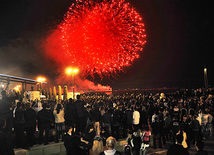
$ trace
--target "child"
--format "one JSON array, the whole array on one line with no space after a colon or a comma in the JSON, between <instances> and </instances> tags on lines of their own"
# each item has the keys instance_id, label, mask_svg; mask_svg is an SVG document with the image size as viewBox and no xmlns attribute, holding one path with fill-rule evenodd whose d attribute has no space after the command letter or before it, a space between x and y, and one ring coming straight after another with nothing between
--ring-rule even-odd
<instances>
[{"instance_id":1,"label":"child","mask_svg":"<svg viewBox=\"0 0 214 155\"><path fill-rule=\"evenodd\" d=\"M145 155L146 155L146 154L148 151L150 141L151 131L150 133L149 128L148 125L145 129L145 130L142 134L142 138L141 136L142 142L141 147L140 151L141 149L140 154L143 155L141 154Z\"/></svg>"}]
</instances>

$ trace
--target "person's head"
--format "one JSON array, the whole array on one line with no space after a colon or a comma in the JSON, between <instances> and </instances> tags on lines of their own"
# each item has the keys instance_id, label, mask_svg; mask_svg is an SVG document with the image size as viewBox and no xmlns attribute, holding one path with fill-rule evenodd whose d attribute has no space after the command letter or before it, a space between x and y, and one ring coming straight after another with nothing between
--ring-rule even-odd
<instances>
[{"instance_id":1,"label":"person's head","mask_svg":"<svg viewBox=\"0 0 214 155\"><path fill-rule=\"evenodd\" d=\"M61 104L57 104L56 111L57 109L57 115L59 113L62 108Z\"/></svg>"},{"instance_id":2,"label":"person's head","mask_svg":"<svg viewBox=\"0 0 214 155\"><path fill-rule=\"evenodd\" d=\"M195 115L193 117L195 121L197 119L197 115Z\"/></svg>"},{"instance_id":3,"label":"person's head","mask_svg":"<svg viewBox=\"0 0 214 155\"><path fill-rule=\"evenodd\" d=\"M127 155L131 155L132 153L131 147L129 145L125 145L124 149L124 153Z\"/></svg>"},{"instance_id":4,"label":"person's head","mask_svg":"<svg viewBox=\"0 0 214 155\"><path fill-rule=\"evenodd\" d=\"M92 148L94 154L100 154L103 150L103 142L101 137L99 136L95 136L93 143L93 147Z\"/></svg>"},{"instance_id":5,"label":"person's head","mask_svg":"<svg viewBox=\"0 0 214 155\"><path fill-rule=\"evenodd\" d=\"M65 128L65 133L73 134L75 132L75 128L71 125L66 125Z\"/></svg>"},{"instance_id":6,"label":"person's head","mask_svg":"<svg viewBox=\"0 0 214 155\"><path fill-rule=\"evenodd\" d=\"M48 105L46 104L48 103L43 103L42 105L43 109L46 109Z\"/></svg>"},{"instance_id":7,"label":"person's head","mask_svg":"<svg viewBox=\"0 0 214 155\"><path fill-rule=\"evenodd\" d=\"M6 96L6 91L4 89L1 93L2 97Z\"/></svg>"},{"instance_id":8,"label":"person's head","mask_svg":"<svg viewBox=\"0 0 214 155\"><path fill-rule=\"evenodd\" d=\"M182 134L178 134L177 136L176 134L176 139L178 144L181 144L183 140L183 135Z\"/></svg>"},{"instance_id":9,"label":"person's head","mask_svg":"<svg viewBox=\"0 0 214 155\"><path fill-rule=\"evenodd\" d=\"M115 148L116 140L114 137L110 136L111 137L108 137L106 141L106 146L107 144L108 149L114 149Z\"/></svg>"},{"instance_id":10,"label":"person's head","mask_svg":"<svg viewBox=\"0 0 214 155\"><path fill-rule=\"evenodd\" d=\"M80 95L77 95L77 99L79 100L80 99Z\"/></svg>"},{"instance_id":11,"label":"person's head","mask_svg":"<svg viewBox=\"0 0 214 155\"><path fill-rule=\"evenodd\" d=\"M31 103L29 102L28 101L25 105L26 109L30 109L31 107Z\"/></svg>"},{"instance_id":12,"label":"person's head","mask_svg":"<svg viewBox=\"0 0 214 155\"><path fill-rule=\"evenodd\" d=\"M17 102L17 108L21 108L22 106L22 102Z\"/></svg>"},{"instance_id":13,"label":"person's head","mask_svg":"<svg viewBox=\"0 0 214 155\"><path fill-rule=\"evenodd\" d=\"M69 98L69 102L67 103L72 104L73 103L73 99L71 98Z\"/></svg>"}]
</instances>

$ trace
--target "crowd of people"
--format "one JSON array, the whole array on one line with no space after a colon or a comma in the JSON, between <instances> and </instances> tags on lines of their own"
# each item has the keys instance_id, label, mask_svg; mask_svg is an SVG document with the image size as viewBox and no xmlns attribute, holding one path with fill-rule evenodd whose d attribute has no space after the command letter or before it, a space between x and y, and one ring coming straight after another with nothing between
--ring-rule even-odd
<instances>
[{"instance_id":1,"label":"crowd of people","mask_svg":"<svg viewBox=\"0 0 214 155\"><path fill-rule=\"evenodd\" d=\"M14 154L13 148L21 148L28 149L36 144L42 144L47 145L50 141L59 142L64 142L65 147L68 155L75 154L92 154L96 155L103 154L122 154L114 148L117 140L126 138L128 144L124 148L123 154L133 154L135 155L142 154L146 155L150 147L157 148L161 148L165 147L167 141L173 141L174 145L169 147L167 154L172 154L179 153L188 154L188 149L191 145L195 145L199 152L203 152L204 145L203 140L212 135L214 108L214 87L207 89L185 89L170 93L133 92L131 93L115 93L108 95L104 93L87 93L78 95L76 100L71 99L62 101L58 101L42 100L42 109L38 109L38 102L24 102L20 100L16 105L12 104L13 100L7 96L5 91L2 92L2 99L0 102L0 154Z\"/></svg>"}]
</instances>

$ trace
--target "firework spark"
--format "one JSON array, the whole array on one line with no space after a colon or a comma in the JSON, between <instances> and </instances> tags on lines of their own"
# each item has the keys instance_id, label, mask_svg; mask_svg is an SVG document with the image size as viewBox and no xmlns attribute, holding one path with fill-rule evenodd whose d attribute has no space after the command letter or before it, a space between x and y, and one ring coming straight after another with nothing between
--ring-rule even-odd
<instances>
[{"instance_id":1,"label":"firework spark","mask_svg":"<svg viewBox=\"0 0 214 155\"><path fill-rule=\"evenodd\" d=\"M144 26L141 15L136 10L123 0L103 0L102 2L98 2L91 0L77 0L76 3L71 6L65 15L63 22L58 27L48 38L45 46L47 55L63 66L71 66L79 68L84 75L92 75L95 73L102 76L111 73L115 73L120 70L123 70L125 66L130 66L135 59L139 57L139 53L143 50L143 47L146 42L146 36Z\"/></svg>"}]
</instances>

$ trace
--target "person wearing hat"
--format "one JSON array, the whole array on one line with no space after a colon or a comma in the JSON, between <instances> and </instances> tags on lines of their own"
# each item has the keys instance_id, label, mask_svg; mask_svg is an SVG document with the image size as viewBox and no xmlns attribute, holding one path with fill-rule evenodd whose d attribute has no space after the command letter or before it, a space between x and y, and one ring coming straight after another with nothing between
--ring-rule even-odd
<instances>
[{"instance_id":1,"label":"person wearing hat","mask_svg":"<svg viewBox=\"0 0 214 155\"><path fill-rule=\"evenodd\" d=\"M100 155L122 155L122 153L118 151L115 150L116 140L114 137L110 136L111 137L108 137L106 141L107 148L108 149L100 153Z\"/></svg>"}]
</instances>

